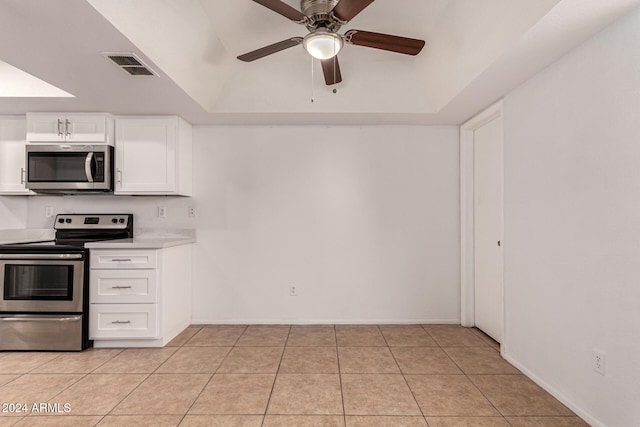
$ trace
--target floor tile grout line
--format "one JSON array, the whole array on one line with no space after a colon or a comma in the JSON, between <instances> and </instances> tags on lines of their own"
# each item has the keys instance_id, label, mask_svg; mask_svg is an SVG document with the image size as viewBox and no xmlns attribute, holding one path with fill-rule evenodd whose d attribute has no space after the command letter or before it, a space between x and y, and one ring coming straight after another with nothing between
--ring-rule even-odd
<instances>
[{"instance_id":1,"label":"floor tile grout line","mask_svg":"<svg viewBox=\"0 0 640 427\"><path fill-rule=\"evenodd\" d=\"M447 352L444 347L440 346L441 350L460 370L465 377L480 393L500 415L504 418L504 416L501 411L497 408L479 388L471 379L467 373L464 370Z\"/></svg>"},{"instance_id":2,"label":"floor tile grout line","mask_svg":"<svg viewBox=\"0 0 640 427\"><path fill-rule=\"evenodd\" d=\"M120 351L116 353L110 358L106 360L101 364L88 373L86 373L77 380L56 394L47 401L48 402L60 395L64 392L69 389L73 386L77 384L85 378L86 378L96 370L123 352L123 349L120 349ZM61 355L49 361L51 362L63 356ZM96 425L103 419L106 415L103 415ZM34 416L31 412L28 416ZM40 366L44 366L44 364L40 365ZM68 375L74 375L72 373ZM63 374L57 374L60 375L65 375Z\"/></svg>"},{"instance_id":3,"label":"floor tile grout line","mask_svg":"<svg viewBox=\"0 0 640 427\"><path fill-rule=\"evenodd\" d=\"M150 375L155 374L156 374L159 369L172 357L178 352L181 347L182 346L178 347L175 347L175 349L171 355L170 355L156 367L153 371L149 373ZM166 348L168 347L164 347L162 348Z\"/></svg>"},{"instance_id":4,"label":"floor tile grout line","mask_svg":"<svg viewBox=\"0 0 640 427\"><path fill-rule=\"evenodd\" d=\"M505 415L499 409L477 385L472 380L469 376L467 373L464 374L467 379L478 391L491 405L497 412L502 418L506 420Z\"/></svg>"},{"instance_id":5,"label":"floor tile grout line","mask_svg":"<svg viewBox=\"0 0 640 427\"><path fill-rule=\"evenodd\" d=\"M400 373L403 379L413 398L416 405L420 411L424 420L428 427L428 421L426 420L426 416L416 397L414 392L411 388L408 382L404 372L400 366L398 361L395 356L390 347L386 337L381 329L380 331L387 346L387 348L397 366Z\"/></svg>"},{"instance_id":6,"label":"floor tile grout line","mask_svg":"<svg viewBox=\"0 0 640 427\"><path fill-rule=\"evenodd\" d=\"M34 370L39 368L62 357L64 355L69 353L64 352L49 360L45 362L22 374L15 374L19 376L18 377L2 386L3 387L15 381L24 376L29 375L80 375L80 377L61 390L57 393L46 399L47 403L61 394L88 376L93 371L87 372L57 373L53 372L33 373ZM30 412L22 418L25 418L31 416L37 416ZM73 354L82 354L80 353L70 353ZM107 362L105 361L103 364Z\"/></svg>"},{"instance_id":7,"label":"floor tile grout line","mask_svg":"<svg viewBox=\"0 0 640 427\"><path fill-rule=\"evenodd\" d=\"M57 393L52 396L48 399L47 398L47 403L78 383L89 375L89 373L82 373L60 374L56 374L46 373L44 374L32 374L35 375L82 375L75 381L74 381L66 387L61 390ZM31 416L35 416L30 412L26 417Z\"/></svg>"},{"instance_id":8,"label":"floor tile grout line","mask_svg":"<svg viewBox=\"0 0 640 427\"><path fill-rule=\"evenodd\" d=\"M261 426L264 426L268 410L271 403L271 400L275 386L280 370L284 356L284 353L286 349L288 340L291 333L291 325L288 325L288 331L285 340L282 352L276 373L274 377L272 385L264 412L262 421Z\"/></svg>"},{"instance_id":9,"label":"floor tile grout line","mask_svg":"<svg viewBox=\"0 0 640 427\"><path fill-rule=\"evenodd\" d=\"M126 375L146 375L134 388L115 404L104 416L105 417L111 415L111 414L118 406L141 386L151 375L150 373L148 374L123 374Z\"/></svg>"},{"instance_id":10,"label":"floor tile grout line","mask_svg":"<svg viewBox=\"0 0 640 427\"><path fill-rule=\"evenodd\" d=\"M422 328L435 343L436 343L437 347L442 348L442 347L440 344L432 334L426 329L424 325L420 325Z\"/></svg>"},{"instance_id":11,"label":"floor tile grout line","mask_svg":"<svg viewBox=\"0 0 640 427\"><path fill-rule=\"evenodd\" d=\"M346 427L347 423L346 419L347 413L346 415L345 398L342 378L342 374L340 364L340 356L337 335L337 329L335 323L333 326L334 336L336 347L336 356L338 367L338 372L340 387L341 399L343 415L343 422L345 427Z\"/></svg>"},{"instance_id":12,"label":"floor tile grout line","mask_svg":"<svg viewBox=\"0 0 640 427\"><path fill-rule=\"evenodd\" d=\"M216 368L213 373L211 373L210 377L204 385L185 413L180 420L179 425L181 424L189 413L189 412L201 396L204 391L211 382L215 376L218 370L231 353L233 349L236 345L242 335L243 335L249 326L245 325L242 331L238 336L234 342L234 343L229 349L224 357L220 362ZM182 347L187 343L184 343Z\"/></svg>"}]
</instances>

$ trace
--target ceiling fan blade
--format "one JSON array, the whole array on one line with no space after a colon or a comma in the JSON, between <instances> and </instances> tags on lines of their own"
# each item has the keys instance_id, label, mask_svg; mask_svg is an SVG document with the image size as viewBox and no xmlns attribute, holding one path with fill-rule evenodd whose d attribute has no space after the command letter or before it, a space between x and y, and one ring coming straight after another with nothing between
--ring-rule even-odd
<instances>
[{"instance_id":1,"label":"ceiling fan blade","mask_svg":"<svg viewBox=\"0 0 640 427\"><path fill-rule=\"evenodd\" d=\"M301 23L305 21L306 17L303 13L283 2L279 0L252 0L255 2L262 5L267 8L291 20L296 22Z\"/></svg>"},{"instance_id":2,"label":"ceiling fan blade","mask_svg":"<svg viewBox=\"0 0 640 427\"><path fill-rule=\"evenodd\" d=\"M375 0L340 0L338 4L334 8L332 11L333 16L344 23L348 22L352 19L373 2Z\"/></svg>"},{"instance_id":3,"label":"ceiling fan blade","mask_svg":"<svg viewBox=\"0 0 640 427\"><path fill-rule=\"evenodd\" d=\"M356 45L363 46L390 51L410 55L416 55L420 53L425 44L425 41L416 39L358 30L350 30L345 34L347 42Z\"/></svg>"},{"instance_id":4,"label":"ceiling fan blade","mask_svg":"<svg viewBox=\"0 0 640 427\"><path fill-rule=\"evenodd\" d=\"M335 57L321 61L326 85L330 86L341 82L342 80L338 58L336 55Z\"/></svg>"},{"instance_id":5,"label":"ceiling fan blade","mask_svg":"<svg viewBox=\"0 0 640 427\"><path fill-rule=\"evenodd\" d=\"M278 42L273 44L239 56L237 58L242 61L246 62L250 62L281 51L295 46L301 44L303 39L300 37L296 37Z\"/></svg>"}]
</instances>

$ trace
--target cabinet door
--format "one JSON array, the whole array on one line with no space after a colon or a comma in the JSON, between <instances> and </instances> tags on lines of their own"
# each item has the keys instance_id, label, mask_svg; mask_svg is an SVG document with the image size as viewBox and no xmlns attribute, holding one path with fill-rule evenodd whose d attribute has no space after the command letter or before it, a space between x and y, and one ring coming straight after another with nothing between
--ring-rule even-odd
<instances>
[{"instance_id":1,"label":"cabinet door","mask_svg":"<svg viewBox=\"0 0 640 427\"><path fill-rule=\"evenodd\" d=\"M106 117L103 115L67 115L65 120L65 132L67 142L106 142Z\"/></svg>"},{"instance_id":2,"label":"cabinet door","mask_svg":"<svg viewBox=\"0 0 640 427\"><path fill-rule=\"evenodd\" d=\"M65 139L65 135L64 126L65 116L60 114L27 113L27 142L63 142Z\"/></svg>"},{"instance_id":3,"label":"cabinet door","mask_svg":"<svg viewBox=\"0 0 640 427\"><path fill-rule=\"evenodd\" d=\"M177 192L176 166L177 122L176 118L124 118L116 120L116 194L172 194Z\"/></svg>"},{"instance_id":4,"label":"cabinet door","mask_svg":"<svg viewBox=\"0 0 640 427\"><path fill-rule=\"evenodd\" d=\"M0 194L31 194L24 186L25 170L26 121L22 118L0 118Z\"/></svg>"}]
</instances>

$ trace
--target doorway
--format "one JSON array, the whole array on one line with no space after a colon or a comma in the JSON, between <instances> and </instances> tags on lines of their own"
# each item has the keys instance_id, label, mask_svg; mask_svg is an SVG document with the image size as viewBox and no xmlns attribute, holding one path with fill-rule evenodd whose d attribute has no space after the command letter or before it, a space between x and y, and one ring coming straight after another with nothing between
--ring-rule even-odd
<instances>
[{"instance_id":1,"label":"doorway","mask_svg":"<svg viewBox=\"0 0 640 427\"><path fill-rule=\"evenodd\" d=\"M503 213L504 209L503 194L503 141L502 102L498 102L462 125L461 130L461 307L461 318L463 326L475 326L500 343L503 344L505 327L504 320L503 247Z\"/></svg>"}]
</instances>

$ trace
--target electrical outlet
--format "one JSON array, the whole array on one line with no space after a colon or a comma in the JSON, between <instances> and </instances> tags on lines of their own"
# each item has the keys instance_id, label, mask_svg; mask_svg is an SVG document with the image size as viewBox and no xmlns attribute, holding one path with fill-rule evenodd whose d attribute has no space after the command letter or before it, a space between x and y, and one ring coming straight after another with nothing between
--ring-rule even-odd
<instances>
[{"instance_id":1,"label":"electrical outlet","mask_svg":"<svg viewBox=\"0 0 640 427\"><path fill-rule=\"evenodd\" d=\"M194 206L189 206L188 209L188 217L191 218L195 218L196 216L196 210Z\"/></svg>"},{"instance_id":2,"label":"electrical outlet","mask_svg":"<svg viewBox=\"0 0 640 427\"><path fill-rule=\"evenodd\" d=\"M165 207L161 206L163 207L158 207L158 217L162 218L166 218L167 212L166 207Z\"/></svg>"},{"instance_id":3,"label":"electrical outlet","mask_svg":"<svg viewBox=\"0 0 640 427\"><path fill-rule=\"evenodd\" d=\"M45 210L45 216L46 218L50 218L53 217L53 207L46 207Z\"/></svg>"},{"instance_id":4,"label":"electrical outlet","mask_svg":"<svg viewBox=\"0 0 640 427\"><path fill-rule=\"evenodd\" d=\"M604 376L606 371L606 354L601 351L596 349L592 349L592 362L593 370L600 374Z\"/></svg>"},{"instance_id":5,"label":"electrical outlet","mask_svg":"<svg viewBox=\"0 0 640 427\"><path fill-rule=\"evenodd\" d=\"M297 291L297 287L295 285L291 285L290 288L290 296L296 296L298 295Z\"/></svg>"}]
</instances>

